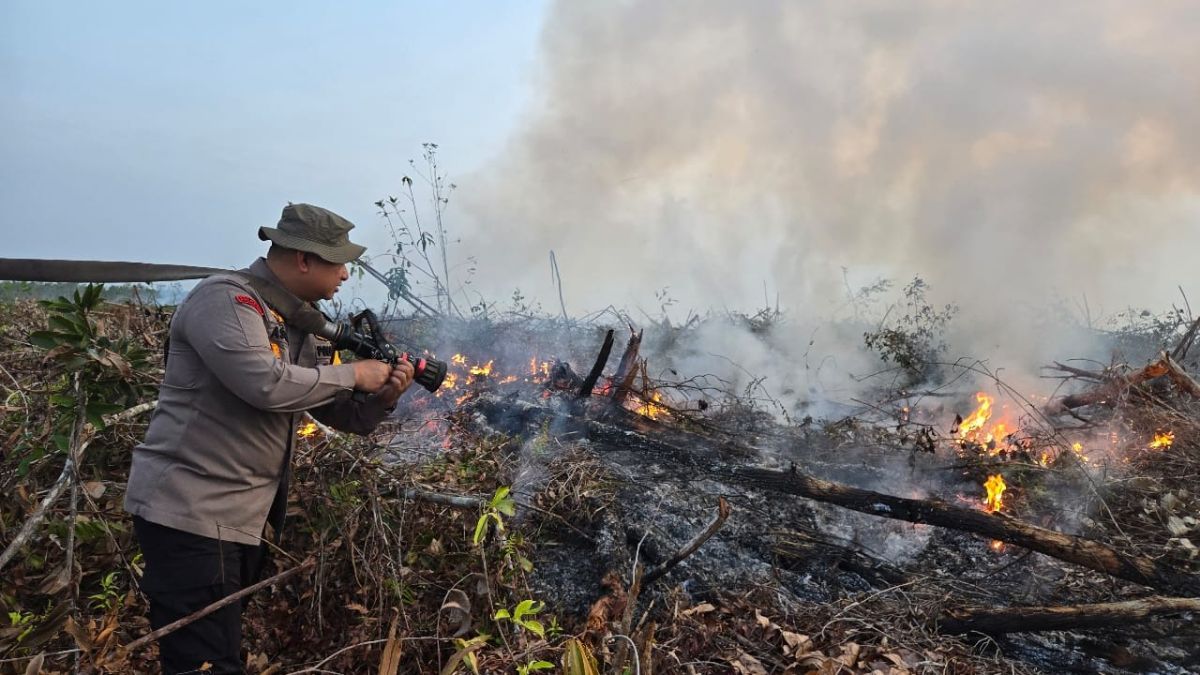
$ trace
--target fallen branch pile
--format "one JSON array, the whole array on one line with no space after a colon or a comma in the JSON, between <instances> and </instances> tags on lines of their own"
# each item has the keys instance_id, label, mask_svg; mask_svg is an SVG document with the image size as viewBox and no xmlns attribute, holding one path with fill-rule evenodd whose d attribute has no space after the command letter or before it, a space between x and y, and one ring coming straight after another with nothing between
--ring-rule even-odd
<instances>
[{"instance_id":1,"label":"fallen branch pile","mask_svg":"<svg viewBox=\"0 0 1200 675\"><path fill-rule=\"evenodd\" d=\"M298 453L288 527L271 577L249 594L246 627L250 673L281 666L307 672L507 672L544 660L572 672L871 672L1033 672L1032 666L1008 656L1019 642L980 652L956 634L1096 630L1142 622L1190 630L1176 618L1200 611L1200 573L1179 556L1130 545L1094 524L1070 534L1043 513L993 513L930 489L920 498L887 495L887 466L860 467L837 456L856 444L850 422L831 430L776 427L758 411L671 411L669 402L653 398L640 332L632 331L615 372L605 377L615 332L590 330L600 353L575 360L591 366L581 378L564 361L549 369L545 384L503 386L484 377L442 400L414 399L402 433L365 443L319 428ZM62 458L35 461L28 486L0 520L7 543L0 561L10 579L5 608L41 630L0 632L10 644L0 656L0 675L23 671L34 658L48 670L76 665L99 672L146 672L154 658L155 633L146 626L127 518L120 512L121 468L138 427L121 428L120 444L80 424ZM1176 348L1137 373L1093 372L1059 364L1063 372L1094 387L1051 403L1047 411L1147 401L1147 385L1161 378L1181 400L1200 397L1200 386L1180 363L1187 351ZM896 557L872 548L860 533L875 527L906 536L914 530L903 522L930 525L915 536L929 556ZM1185 533L1186 503L1161 503L1163 523ZM37 401L36 372L13 370L20 396ZM1065 648L1038 661L1088 669ZM105 420L127 426L153 404L146 402ZM1044 555L989 554L991 540ZM58 503L76 489L85 501L78 514ZM1025 583L1035 571L1047 580L1043 589ZM1180 426L1179 443L1194 453L1190 435ZM755 441L776 433L770 453ZM1146 597L1142 586L1176 597Z\"/></svg>"}]
</instances>

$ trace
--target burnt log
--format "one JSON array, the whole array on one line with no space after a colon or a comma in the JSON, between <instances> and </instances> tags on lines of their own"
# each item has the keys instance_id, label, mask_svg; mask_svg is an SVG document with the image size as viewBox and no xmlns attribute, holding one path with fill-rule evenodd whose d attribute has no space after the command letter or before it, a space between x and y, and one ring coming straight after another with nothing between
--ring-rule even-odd
<instances>
[{"instance_id":1,"label":"burnt log","mask_svg":"<svg viewBox=\"0 0 1200 675\"><path fill-rule=\"evenodd\" d=\"M773 470L747 466L732 466L703 451L704 439L681 431L663 429L659 438L651 438L635 431L619 430L612 425L572 415L572 428L586 433L593 438L611 438L617 447L636 442L640 450L669 458L674 472L691 476L712 478L748 487L795 495L876 516L953 529L1012 544L1073 564L1124 579L1177 596L1200 597L1200 575L1182 573L1152 559L1123 553L1103 543L1030 524L1007 515L954 505L937 499L913 499L897 497L821 479L800 472L794 467L790 471ZM557 413L543 407L518 401L481 396L472 402L472 407L512 434L531 424L538 424Z\"/></svg>"},{"instance_id":2,"label":"burnt log","mask_svg":"<svg viewBox=\"0 0 1200 675\"><path fill-rule=\"evenodd\" d=\"M1090 390L1057 398L1049 402L1043 409L1046 414L1055 415L1077 408L1089 405L1110 403L1123 397L1131 388L1136 387L1152 379L1165 376L1182 392L1195 398L1200 398L1200 384L1185 371L1169 353L1163 352L1160 358L1135 373L1114 377ZM1071 374L1091 379L1098 378L1097 374L1056 364L1058 369Z\"/></svg>"},{"instance_id":3,"label":"burnt log","mask_svg":"<svg viewBox=\"0 0 1200 675\"><path fill-rule=\"evenodd\" d=\"M1200 599L1151 597L1137 600L1085 605L1049 607L962 608L949 611L937 621L939 632L954 634L977 632L993 635L1018 632L1034 632L1056 630L1074 630L1123 626L1159 617L1190 612L1200 612Z\"/></svg>"},{"instance_id":4,"label":"burnt log","mask_svg":"<svg viewBox=\"0 0 1200 675\"><path fill-rule=\"evenodd\" d=\"M1020 546L1064 561L1177 595L1200 597L1200 576L1178 572L1151 559L1125 554L1100 542L1036 526L1006 515L953 505L936 499L914 499L902 498L819 479L796 471L779 471L749 467L733 467L728 470L728 478L739 483L800 496L836 505L867 514L954 529Z\"/></svg>"},{"instance_id":5,"label":"burnt log","mask_svg":"<svg viewBox=\"0 0 1200 675\"><path fill-rule=\"evenodd\" d=\"M1160 359L1148 365L1140 371L1126 375L1117 376L1090 390L1053 399L1044 406L1044 412L1048 415L1060 414L1066 411L1089 405L1113 402L1123 396L1129 389L1149 380L1165 375L1168 371L1165 363ZM1062 368L1067 372L1072 372L1070 369Z\"/></svg>"}]
</instances>

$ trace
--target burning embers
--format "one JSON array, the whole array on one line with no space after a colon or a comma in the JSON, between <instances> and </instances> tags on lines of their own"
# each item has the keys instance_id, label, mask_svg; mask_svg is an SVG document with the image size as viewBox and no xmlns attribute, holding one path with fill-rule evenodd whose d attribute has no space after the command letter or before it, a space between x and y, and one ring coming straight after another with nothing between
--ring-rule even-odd
<instances>
[{"instance_id":1,"label":"burning embers","mask_svg":"<svg viewBox=\"0 0 1200 675\"><path fill-rule=\"evenodd\" d=\"M1152 450L1164 450L1171 447L1175 439L1175 435L1173 431L1164 432L1156 432L1152 440L1147 447Z\"/></svg>"},{"instance_id":2,"label":"burning embers","mask_svg":"<svg viewBox=\"0 0 1200 675\"><path fill-rule=\"evenodd\" d=\"M471 388L486 383L498 385L506 385L514 383L542 384L548 379L552 365L547 361L540 361L535 357L530 358L527 374L499 372L495 359L481 360L474 360L461 353L456 353L448 360L448 371L442 387L434 395L440 398L453 396L456 404L462 404L471 394Z\"/></svg>"},{"instance_id":3,"label":"burning embers","mask_svg":"<svg viewBox=\"0 0 1200 675\"><path fill-rule=\"evenodd\" d=\"M443 385L433 396L453 401L459 406L480 390L508 386L537 385L545 389L541 394L543 398L551 397L553 390L570 391L577 389L582 380L566 362L541 360L535 356L529 359L528 364L515 368L508 367L494 359L476 359L457 352L447 361L448 371ZM653 389L643 370L643 390L627 387L620 404L629 411L657 421L670 415L669 403L661 392ZM613 397L618 389L612 376L602 376L590 390L590 396Z\"/></svg>"}]
</instances>

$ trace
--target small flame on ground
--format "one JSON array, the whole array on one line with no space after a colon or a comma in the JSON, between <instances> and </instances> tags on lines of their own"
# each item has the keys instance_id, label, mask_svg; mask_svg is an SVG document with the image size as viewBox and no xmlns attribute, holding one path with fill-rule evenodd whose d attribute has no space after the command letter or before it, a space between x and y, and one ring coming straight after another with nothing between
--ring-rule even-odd
<instances>
[{"instance_id":1,"label":"small flame on ground","mask_svg":"<svg viewBox=\"0 0 1200 675\"><path fill-rule=\"evenodd\" d=\"M653 419L659 419L667 414L667 408L660 404L663 400L662 394L656 391L651 394L650 401L645 402L634 411L638 414Z\"/></svg>"},{"instance_id":2,"label":"small flame on ground","mask_svg":"<svg viewBox=\"0 0 1200 675\"><path fill-rule=\"evenodd\" d=\"M1148 447L1153 450L1164 450L1172 446L1175 436L1173 431L1168 431L1164 433L1160 432L1155 433L1154 437Z\"/></svg>"},{"instance_id":3,"label":"small flame on ground","mask_svg":"<svg viewBox=\"0 0 1200 675\"><path fill-rule=\"evenodd\" d=\"M318 430L318 426L314 421L309 421L301 426L297 431L297 435L302 438L307 438L313 436Z\"/></svg>"},{"instance_id":4,"label":"small flame on ground","mask_svg":"<svg viewBox=\"0 0 1200 675\"><path fill-rule=\"evenodd\" d=\"M457 353L451 357L451 362L457 365L464 366L467 364L467 358L463 354Z\"/></svg>"},{"instance_id":5,"label":"small flame on ground","mask_svg":"<svg viewBox=\"0 0 1200 675\"><path fill-rule=\"evenodd\" d=\"M1001 510L1002 506L1002 494L1007 488L1006 484L1001 474L995 474L988 477L984 484L987 494L985 504L989 512L997 512Z\"/></svg>"},{"instance_id":6,"label":"small flame on ground","mask_svg":"<svg viewBox=\"0 0 1200 675\"><path fill-rule=\"evenodd\" d=\"M990 544L990 549L998 553L1003 552L1005 548L1004 542L997 540L992 540Z\"/></svg>"},{"instance_id":7,"label":"small flame on ground","mask_svg":"<svg viewBox=\"0 0 1200 675\"><path fill-rule=\"evenodd\" d=\"M481 366L474 366L469 369L469 373L474 376L487 376L491 374L494 362L494 360L489 360L487 363Z\"/></svg>"}]
</instances>

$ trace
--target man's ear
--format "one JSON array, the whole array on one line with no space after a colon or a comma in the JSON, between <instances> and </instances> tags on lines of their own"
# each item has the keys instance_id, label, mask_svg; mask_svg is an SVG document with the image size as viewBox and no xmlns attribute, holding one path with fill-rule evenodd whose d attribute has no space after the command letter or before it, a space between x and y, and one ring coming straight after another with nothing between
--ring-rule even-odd
<instances>
[{"instance_id":1,"label":"man's ear","mask_svg":"<svg viewBox=\"0 0 1200 675\"><path fill-rule=\"evenodd\" d=\"M308 253L296 250L298 251L292 251L295 256L296 267L300 272L305 273L310 271L310 265L308 257Z\"/></svg>"}]
</instances>

